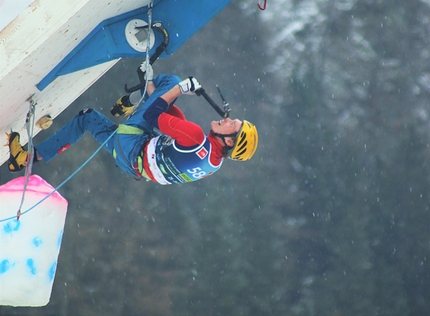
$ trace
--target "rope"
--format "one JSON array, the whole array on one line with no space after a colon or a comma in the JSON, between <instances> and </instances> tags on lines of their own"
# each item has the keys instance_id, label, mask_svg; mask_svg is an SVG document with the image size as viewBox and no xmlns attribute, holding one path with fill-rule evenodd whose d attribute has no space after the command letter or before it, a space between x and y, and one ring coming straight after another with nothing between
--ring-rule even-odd
<instances>
[{"instance_id":1,"label":"rope","mask_svg":"<svg viewBox=\"0 0 430 316\"><path fill-rule=\"evenodd\" d=\"M35 110L35 105L38 103L33 100L33 97L30 97L28 100L30 104L29 109L26 120L26 127L28 138L28 150L27 161L25 169L25 181L22 195L19 207L17 213L17 219L18 221L22 213L21 214L21 209L23 205L28 184L31 175L33 163L34 148L33 143L34 128Z\"/></svg>"},{"instance_id":2,"label":"rope","mask_svg":"<svg viewBox=\"0 0 430 316\"><path fill-rule=\"evenodd\" d=\"M146 51L146 55L145 62L146 68L147 70L150 64L149 52L150 48L150 39L152 20L152 13L153 1L148 2L148 29ZM146 79L145 78L145 83L144 92L141 97L138 103L133 109L131 113L128 118L128 119L132 116L134 115L137 110L144 102L144 97L146 93L148 84L148 80Z\"/></svg>"},{"instance_id":3,"label":"rope","mask_svg":"<svg viewBox=\"0 0 430 316\"><path fill-rule=\"evenodd\" d=\"M52 191L38 202L25 211L20 214L23 215L29 212L37 206L47 199L53 194L56 192L72 178L87 165L104 146L116 133L117 131L116 129L99 147L82 165L78 168L66 179ZM14 215L13 217L5 218L0 220L0 222L8 221L9 220L17 218Z\"/></svg>"},{"instance_id":4,"label":"rope","mask_svg":"<svg viewBox=\"0 0 430 316\"><path fill-rule=\"evenodd\" d=\"M27 115L26 123L28 135L28 150L27 165L25 170L26 178L20 205L16 216L0 219L0 223L14 219L19 220L20 216L24 215L32 210L43 202L56 192L69 181L90 162L105 145L117 132L118 128L114 130L110 136L106 139L90 157L67 178L50 193L35 204L25 211L21 212L24 201L24 197L27 187L33 163L34 147L32 142L32 138L34 126L34 120L35 104L34 100L30 97L30 109ZM147 68L149 65L150 35L152 20L152 14L153 0L148 5L148 33L145 62ZM141 106L144 102L144 97L147 91L148 81L147 79L145 83L144 91L138 103L133 110L129 118L136 112L137 108Z\"/></svg>"}]
</instances>

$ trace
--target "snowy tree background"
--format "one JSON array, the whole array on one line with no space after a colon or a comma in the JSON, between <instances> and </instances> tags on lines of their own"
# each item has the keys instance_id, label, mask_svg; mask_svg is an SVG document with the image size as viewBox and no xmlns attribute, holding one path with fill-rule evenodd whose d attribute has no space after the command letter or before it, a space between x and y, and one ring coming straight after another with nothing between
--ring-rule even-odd
<instances>
[{"instance_id":1,"label":"snowy tree background","mask_svg":"<svg viewBox=\"0 0 430 316\"><path fill-rule=\"evenodd\" d=\"M191 184L166 187L133 180L118 170L109 154L103 152L59 191L69 200L69 210L52 298L48 306L36 309L0 307L0 315L38 314L53 315L324 315L332 316L355 315L425 316L430 314L430 229L429 127L430 75L430 2L426 0L267 0L267 10L259 11L255 1L243 0L233 2L172 56L154 64L155 73L174 73L182 77L195 76L215 99L217 83L232 106L232 115L257 123L261 143L254 159L244 164L227 161L221 170L209 179ZM93 107L109 115L110 106L123 94L123 84L136 82L135 70L142 60L123 60L84 94L56 120L53 127L37 136L38 143L84 107ZM33 169L53 185L57 185L70 175L98 146L89 136L48 164L38 163ZM201 98L186 96L177 102L189 118L205 127L218 116ZM2 165L2 182L12 177Z\"/></svg>"}]
</instances>

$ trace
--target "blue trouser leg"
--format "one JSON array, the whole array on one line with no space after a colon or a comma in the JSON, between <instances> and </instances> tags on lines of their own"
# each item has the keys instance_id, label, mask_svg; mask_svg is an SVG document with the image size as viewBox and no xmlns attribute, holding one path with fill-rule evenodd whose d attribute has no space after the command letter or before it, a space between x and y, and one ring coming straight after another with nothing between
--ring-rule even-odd
<instances>
[{"instance_id":1,"label":"blue trouser leg","mask_svg":"<svg viewBox=\"0 0 430 316\"><path fill-rule=\"evenodd\" d=\"M136 111L134 115L128 119L125 123L126 125L130 125L141 128L146 131L150 131L153 129L149 127L149 125L143 118L143 114L147 109L157 98L161 96L172 88L182 80L180 78L174 75L168 75L162 74L154 78L153 82L156 88L149 98L147 94L146 94L144 99L145 101ZM141 93L145 92L141 89Z\"/></svg>"},{"instance_id":2,"label":"blue trouser leg","mask_svg":"<svg viewBox=\"0 0 430 316\"><path fill-rule=\"evenodd\" d=\"M89 109L81 111L63 127L40 144L34 147L36 150L43 159L44 161L48 162L56 156L61 153L74 144L88 131L100 144L104 143L109 136L114 132L114 123L96 110ZM114 136L104 145L105 149L112 153L114 146Z\"/></svg>"}]
</instances>

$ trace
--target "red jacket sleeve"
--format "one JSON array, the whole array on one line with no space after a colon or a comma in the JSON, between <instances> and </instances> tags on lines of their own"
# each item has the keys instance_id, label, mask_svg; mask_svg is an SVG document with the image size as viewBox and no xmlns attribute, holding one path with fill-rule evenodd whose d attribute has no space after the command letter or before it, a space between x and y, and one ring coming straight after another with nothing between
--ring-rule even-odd
<instances>
[{"instance_id":1,"label":"red jacket sleeve","mask_svg":"<svg viewBox=\"0 0 430 316\"><path fill-rule=\"evenodd\" d=\"M158 118L158 122L159 130L164 134L168 135L174 139L177 144L185 147L189 147L201 144L205 139L205 134L200 126L192 122L179 118L168 113L162 113Z\"/></svg>"},{"instance_id":2,"label":"red jacket sleeve","mask_svg":"<svg viewBox=\"0 0 430 316\"><path fill-rule=\"evenodd\" d=\"M183 120L186 120L186 118L184 114L177 106L173 104L171 108L166 112L171 115L179 118Z\"/></svg>"}]
</instances>

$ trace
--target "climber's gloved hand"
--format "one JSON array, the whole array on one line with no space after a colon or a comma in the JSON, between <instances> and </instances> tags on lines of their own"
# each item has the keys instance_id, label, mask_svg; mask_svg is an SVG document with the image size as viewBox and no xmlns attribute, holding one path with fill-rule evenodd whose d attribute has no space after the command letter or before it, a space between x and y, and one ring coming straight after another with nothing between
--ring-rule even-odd
<instances>
[{"instance_id":1,"label":"climber's gloved hand","mask_svg":"<svg viewBox=\"0 0 430 316\"><path fill-rule=\"evenodd\" d=\"M191 76L186 79L180 82L179 85L180 89L182 94L193 95L198 90L202 87L198 81L193 77Z\"/></svg>"},{"instance_id":2,"label":"climber's gloved hand","mask_svg":"<svg viewBox=\"0 0 430 316\"><path fill-rule=\"evenodd\" d=\"M148 68L146 62L147 61L145 61L141 63L140 69L145 75L144 74L144 79L149 81L153 80L153 69L151 65L152 64L148 64Z\"/></svg>"}]
</instances>

